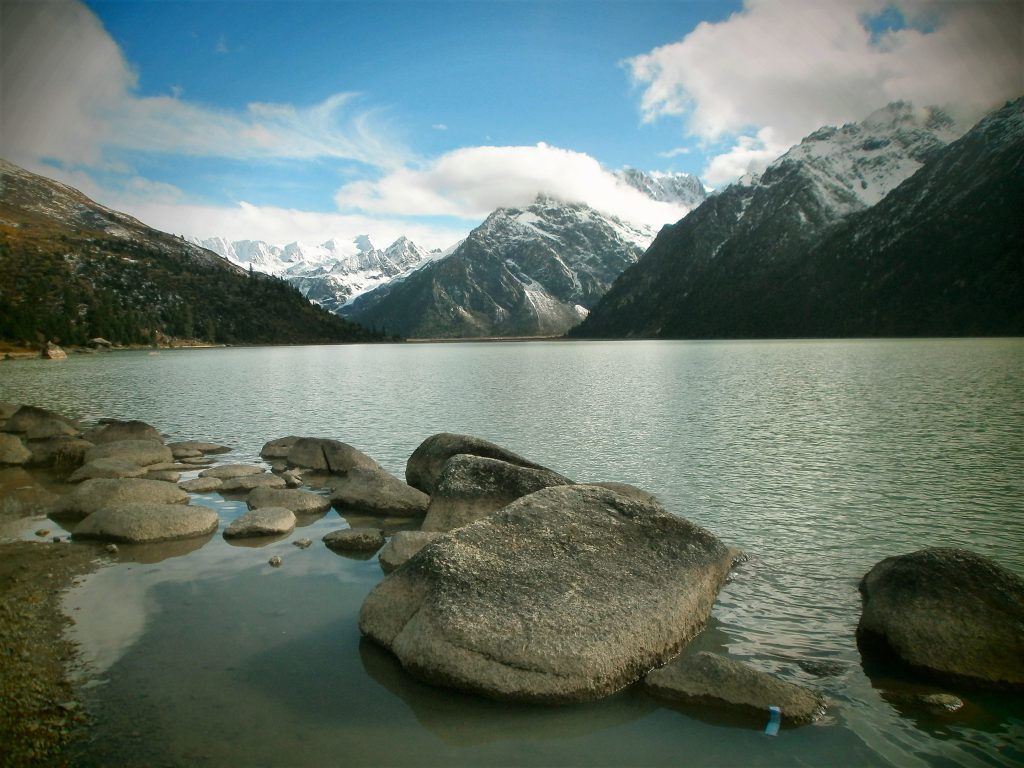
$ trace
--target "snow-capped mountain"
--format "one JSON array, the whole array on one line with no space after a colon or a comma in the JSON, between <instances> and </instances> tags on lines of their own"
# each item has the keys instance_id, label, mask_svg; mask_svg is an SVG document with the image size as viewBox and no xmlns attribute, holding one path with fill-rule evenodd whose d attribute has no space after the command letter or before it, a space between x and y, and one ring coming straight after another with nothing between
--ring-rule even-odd
<instances>
[{"instance_id":1,"label":"snow-capped mountain","mask_svg":"<svg viewBox=\"0 0 1024 768\"><path fill-rule=\"evenodd\" d=\"M541 196L529 207L497 209L446 257L437 259L382 287L361 296L344 309L345 314L360 323L410 337L459 337L559 335L583 318L621 271L639 257L655 235L650 228L628 224L584 205Z\"/></svg>"},{"instance_id":2,"label":"snow-capped mountain","mask_svg":"<svg viewBox=\"0 0 1024 768\"><path fill-rule=\"evenodd\" d=\"M994 297L1021 293L1021 138L1020 99L960 139L951 119L938 109L916 109L903 101L879 110L860 123L815 131L757 176L725 188L673 226L664 229L641 260L622 275L573 335L601 337L654 337L679 338L850 335L998 332L1014 327L1010 300L985 300L982 285ZM986 325L996 313L1004 320ZM1024 325L1018 308L1018 327Z\"/></svg>"},{"instance_id":3,"label":"snow-capped mountain","mask_svg":"<svg viewBox=\"0 0 1024 768\"><path fill-rule=\"evenodd\" d=\"M280 277L293 285L307 298L336 313L354 297L374 288L439 254L427 252L405 237L401 237L385 249L378 249L366 235L361 235L350 241L331 239L317 246L296 242L280 247L260 241L244 240L231 242L217 237L194 242L241 266Z\"/></svg>"},{"instance_id":4,"label":"snow-capped mountain","mask_svg":"<svg viewBox=\"0 0 1024 768\"><path fill-rule=\"evenodd\" d=\"M614 173L617 177L630 186L642 192L652 199L660 202L679 203L690 209L696 208L707 196L707 191L698 177L685 173L644 172L633 168L626 168Z\"/></svg>"}]
</instances>

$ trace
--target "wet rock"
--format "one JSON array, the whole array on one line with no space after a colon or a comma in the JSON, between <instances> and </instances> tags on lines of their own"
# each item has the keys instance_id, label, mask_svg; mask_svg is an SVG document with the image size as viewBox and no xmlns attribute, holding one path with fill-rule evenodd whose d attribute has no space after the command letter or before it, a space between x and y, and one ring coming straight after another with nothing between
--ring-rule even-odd
<instances>
[{"instance_id":1,"label":"wet rock","mask_svg":"<svg viewBox=\"0 0 1024 768\"><path fill-rule=\"evenodd\" d=\"M425 546L443 534L437 532L415 531L396 531L388 540L381 551L379 557L379 563L384 573L389 573L402 565Z\"/></svg>"},{"instance_id":2,"label":"wet rock","mask_svg":"<svg viewBox=\"0 0 1024 768\"><path fill-rule=\"evenodd\" d=\"M446 462L453 456L461 453L495 459L519 466L537 469L545 468L493 443L473 436L450 433L439 433L428 438L419 445L407 461L406 470L406 480L408 484L428 494L432 494Z\"/></svg>"},{"instance_id":3,"label":"wet rock","mask_svg":"<svg viewBox=\"0 0 1024 768\"><path fill-rule=\"evenodd\" d=\"M375 528L351 528L333 531L325 535L322 540L330 549L340 551L376 552L385 544L384 532Z\"/></svg>"},{"instance_id":4,"label":"wet rock","mask_svg":"<svg viewBox=\"0 0 1024 768\"><path fill-rule=\"evenodd\" d=\"M285 480L276 475L263 473L265 474L249 475L225 478L218 490L223 493L236 493L247 492L257 488L284 488Z\"/></svg>"},{"instance_id":5,"label":"wet rock","mask_svg":"<svg viewBox=\"0 0 1024 768\"><path fill-rule=\"evenodd\" d=\"M198 455L215 454L220 454L230 452L232 448L217 443L202 441L179 441L168 444L176 458L190 457L194 457ZM182 452L181 457L175 452Z\"/></svg>"},{"instance_id":6,"label":"wet rock","mask_svg":"<svg viewBox=\"0 0 1024 768\"><path fill-rule=\"evenodd\" d=\"M107 506L92 513L79 524L72 535L73 539L91 539L127 543L152 543L204 536L212 533L217 529L219 522L217 514L210 508L180 504L131 503L115 506Z\"/></svg>"},{"instance_id":7,"label":"wet rock","mask_svg":"<svg viewBox=\"0 0 1024 768\"><path fill-rule=\"evenodd\" d=\"M76 483L95 478L113 478L111 479L139 477L146 474L146 469L136 464L119 459L96 459L80 467L68 477L68 482Z\"/></svg>"},{"instance_id":8,"label":"wet rock","mask_svg":"<svg viewBox=\"0 0 1024 768\"><path fill-rule=\"evenodd\" d=\"M382 467L370 457L349 445L335 440L304 437L296 440L288 451L287 460L288 465L311 469L334 474L344 474L355 468L384 471Z\"/></svg>"},{"instance_id":9,"label":"wet rock","mask_svg":"<svg viewBox=\"0 0 1024 768\"><path fill-rule=\"evenodd\" d=\"M186 481L180 482L179 487L186 492L195 493L203 493L219 489L224 482L218 478L208 478L198 477Z\"/></svg>"},{"instance_id":10,"label":"wet rock","mask_svg":"<svg viewBox=\"0 0 1024 768\"><path fill-rule=\"evenodd\" d=\"M291 448L298 440L303 439L298 436L288 436L266 442L260 452L260 457L267 460L278 459L286 459Z\"/></svg>"},{"instance_id":11,"label":"wet rock","mask_svg":"<svg viewBox=\"0 0 1024 768\"><path fill-rule=\"evenodd\" d=\"M915 668L940 679L994 687L1024 688L1024 580L991 560L964 549L931 548L883 560L874 566L859 583L863 605L856 636L863 652L891 654Z\"/></svg>"},{"instance_id":12,"label":"wet rock","mask_svg":"<svg viewBox=\"0 0 1024 768\"><path fill-rule=\"evenodd\" d=\"M26 434L34 430L41 430L51 426L53 422L62 422L66 427L70 427L73 432L67 433L62 427L58 434L73 434L77 435L81 433L81 428L75 421L54 411L30 405L24 405L18 407L12 415L7 418L2 431L8 432Z\"/></svg>"},{"instance_id":13,"label":"wet rock","mask_svg":"<svg viewBox=\"0 0 1024 768\"><path fill-rule=\"evenodd\" d=\"M32 457L32 453L16 435L4 433L0 433L0 464L9 465L22 465L28 463Z\"/></svg>"},{"instance_id":14,"label":"wet rock","mask_svg":"<svg viewBox=\"0 0 1024 768\"><path fill-rule=\"evenodd\" d=\"M242 464L228 464L213 467L204 470L199 473L199 477L211 477L223 479L240 477L263 474L265 469L257 466Z\"/></svg>"},{"instance_id":15,"label":"wet rock","mask_svg":"<svg viewBox=\"0 0 1024 768\"><path fill-rule=\"evenodd\" d=\"M524 467L495 459L466 454L457 454L447 461L429 499L429 505L422 527L424 531L448 531L479 519L506 506L517 499L546 487L573 484L569 479L549 470Z\"/></svg>"},{"instance_id":16,"label":"wet rock","mask_svg":"<svg viewBox=\"0 0 1024 768\"><path fill-rule=\"evenodd\" d=\"M790 725L805 724L813 721L825 712L825 701L811 691L735 660L706 651L680 658L661 668L651 672L644 678L644 688L653 695L674 703L705 708L709 706L732 711L742 715L766 719L771 705L781 708L783 722Z\"/></svg>"},{"instance_id":17,"label":"wet rock","mask_svg":"<svg viewBox=\"0 0 1024 768\"><path fill-rule=\"evenodd\" d=\"M718 592L725 581L736 554L709 532L652 504L629 499L606 489L589 486L558 486L540 490L479 521L438 537L380 583L364 601L360 614L360 631L396 655L406 670L432 683L470 690L493 698L545 702L585 701L605 697L671 658L705 625Z\"/></svg>"},{"instance_id":18,"label":"wet rock","mask_svg":"<svg viewBox=\"0 0 1024 768\"><path fill-rule=\"evenodd\" d=\"M313 543L311 539L307 538L302 538L292 542L293 546L295 546L301 549L306 549L310 547Z\"/></svg>"},{"instance_id":19,"label":"wet rock","mask_svg":"<svg viewBox=\"0 0 1024 768\"><path fill-rule=\"evenodd\" d=\"M164 444L164 438L157 429L147 423L136 420L125 421L105 419L84 435L85 439L98 445L126 440L147 440Z\"/></svg>"},{"instance_id":20,"label":"wet rock","mask_svg":"<svg viewBox=\"0 0 1024 768\"><path fill-rule=\"evenodd\" d=\"M86 463L102 458L114 458L133 463L144 467L150 465L173 461L172 452L161 442L153 440L120 440L97 445L87 451L84 458Z\"/></svg>"},{"instance_id":21,"label":"wet rock","mask_svg":"<svg viewBox=\"0 0 1024 768\"><path fill-rule=\"evenodd\" d=\"M283 561L279 555L274 555L269 559L268 564L271 566L276 568L281 566Z\"/></svg>"},{"instance_id":22,"label":"wet rock","mask_svg":"<svg viewBox=\"0 0 1024 768\"><path fill-rule=\"evenodd\" d=\"M247 506L252 509L270 506L284 507L291 510L298 515L305 515L322 514L331 508L331 501L326 497L310 491L282 488L256 488L249 493L246 500Z\"/></svg>"},{"instance_id":23,"label":"wet rock","mask_svg":"<svg viewBox=\"0 0 1024 768\"><path fill-rule=\"evenodd\" d=\"M160 481L138 478L111 479L97 478L83 481L69 494L56 504L52 514L69 519L82 519L103 508L134 503L141 503L151 505L165 505L186 504L189 498L187 493L172 484Z\"/></svg>"},{"instance_id":24,"label":"wet rock","mask_svg":"<svg viewBox=\"0 0 1024 768\"><path fill-rule=\"evenodd\" d=\"M945 712L955 712L961 709L964 705L963 700L954 695L946 693L932 693L918 696L919 701L932 709Z\"/></svg>"},{"instance_id":25,"label":"wet rock","mask_svg":"<svg viewBox=\"0 0 1024 768\"><path fill-rule=\"evenodd\" d=\"M406 484L398 478L382 469L366 469L359 467L353 467L337 479L332 479L333 491L331 501L336 508L342 511L350 510L364 514L381 516L422 517L426 512L430 497Z\"/></svg>"},{"instance_id":26,"label":"wet rock","mask_svg":"<svg viewBox=\"0 0 1024 768\"><path fill-rule=\"evenodd\" d=\"M289 533L295 528L296 520L294 513L282 507L266 507L255 510L251 510L235 520L226 528L223 534L225 538L243 538L248 537L282 535Z\"/></svg>"}]
</instances>

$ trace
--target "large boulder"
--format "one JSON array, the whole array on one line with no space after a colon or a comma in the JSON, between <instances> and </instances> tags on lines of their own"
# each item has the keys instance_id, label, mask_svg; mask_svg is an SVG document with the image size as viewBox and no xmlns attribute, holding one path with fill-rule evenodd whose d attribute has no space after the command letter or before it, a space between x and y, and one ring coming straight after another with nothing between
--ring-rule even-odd
<instances>
[{"instance_id":1,"label":"large boulder","mask_svg":"<svg viewBox=\"0 0 1024 768\"><path fill-rule=\"evenodd\" d=\"M68 482L76 483L95 478L125 478L138 477L146 474L147 470L139 465L116 458L100 458L83 465L73 472L68 478Z\"/></svg>"},{"instance_id":2,"label":"large boulder","mask_svg":"<svg viewBox=\"0 0 1024 768\"><path fill-rule=\"evenodd\" d=\"M130 543L154 543L209 535L217 529L220 522L216 512L206 507L155 503L131 503L102 508L91 514L77 526L72 536L76 539L98 539L108 541Z\"/></svg>"},{"instance_id":3,"label":"large boulder","mask_svg":"<svg viewBox=\"0 0 1024 768\"><path fill-rule=\"evenodd\" d=\"M759 718L762 724L767 720L770 706L779 706L783 723L793 725L806 724L818 719L825 711L825 701L810 690L796 684L781 680L770 674L733 659L707 652L701 652L680 658L659 669L650 672L644 679L644 688L655 696L674 703L698 707L702 710L711 707L734 712L738 715Z\"/></svg>"},{"instance_id":4,"label":"large boulder","mask_svg":"<svg viewBox=\"0 0 1024 768\"><path fill-rule=\"evenodd\" d=\"M406 470L406 483L428 494L432 494L446 462L453 456L460 454L466 454L501 460L518 466L541 469L545 468L489 441L472 436L450 433L439 433L427 438L415 450L407 461Z\"/></svg>"},{"instance_id":5,"label":"large boulder","mask_svg":"<svg viewBox=\"0 0 1024 768\"><path fill-rule=\"evenodd\" d=\"M120 440L97 445L87 451L84 458L85 463L104 458L114 458L133 463L143 467L154 464L170 462L174 459L171 450L160 441L152 440Z\"/></svg>"},{"instance_id":6,"label":"large boulder","mask_svg":"<svg viewBox=\"0 0 1024 768\"><path fill-rule=\"evenodd\" d=\"M267 460L280 459L287 459L289 451L296 442L303 438L296 436L287 436L266 442L260 452L260 457Z\"/></svg>"},{"instance_id":7,"label":"large boulder","mask_svg":"<svg viewBox=\"0 0 1024 768\"><path fill-rule=\"evenodd\" d=\"M105 419L84 435L85 439L98 445L126 440L149 440L164 444L164 438L156 428L144 422L136 420L130 420L126 421L109 419Z\"/></svg>"},{"instance_id":8,"label":"large boulder","mask_svg":"<svg viewBox=\"0 0 1024 768\"><path fill-rule=\"evenodd\" d=\"M32 457L28 464L35 466L46 466L55 468L59 473L69 473L83 465L89 452L94 447L92 443L77 437L69 436L57 436L42 440L31 440L26 444L32 453Z\"/></svg>"},{"instance_id":9,"label":"large boulder","mask_svg":"<svg viewBox=\"0 0 1024 768\"><path fill-rule=\"evenodd\" d=\"M264 507L284 507L299 515L316 515L324 513L331 507L331 500L325 496L309 491L297 489L264 487L253 489L246 498L247 506L251 509L256 509Z\"/></svg>"},{"instance_id":10,"label":"large boulder","mask_svg":"<svg viewBox=\"0 0 1024 768\"><path fill-rule=\"evenodd\" d=\"M232 522L225 530L223 534L224 538L242 538L249 537L283 535L291 532L296 527L296 518L293 512L282 507L265 507L260 509L250 510Z\"/></svg>"},{"instance_id":11,"label":"large boulder","mask_svg":"<svg viewBox=\"0 0 1024 768\"><path fill-rule=\"evenodd\" d=\"M905 555L887 558L874 566L859 583L863 606L857 634L860 647L868 653L891 653L911 666L944 680L996 687L1024 688L1024 580L991 560L967 550L951 548L929 548Z\"/></svg>"},{"instance_id":12,"label":"large boulder","mask_svg":"<svg viewBox=\"0 0 1024 768\"><path fill-rule=\"evenodd\" d=\"M427 545L443 534L437 532L415 531L396 531L387 541L379 554L379 563L384 573L389 573L403 564Z\"/></svg>"},{"instance_id":13,"label":"large boulder","mask_svg":"<svg viewBox=\"0 0 1024 768\"><path fill-rule=\"evenodd\" d=\"M431 498L382 469L367 469L355 466L337 478L332 478L333 493L330 500L339 511L350 511L375 516L422 517L426 511Z\"/></svg>"},{"instance_id":14,"label":"large boulder","mask_svg":"<svg viewBox=\"0 0 1024 768\"><path fill-rule=\"evenodd\" d=\"M37 434L48 429L56 429L54 436L58 434L80 434L81 430L79 425L74 421L57 412L30 405L25 405L19 407L7 420L2 431L26 434L33 431ZM54 422L62 423L63 427L54 427Z\"/></svg>"},{"instance_id":15,"label":"large boulder","mask_svg":"<svg viewBox=\"0 0 1024 768\"><path fill-rule=\"evenodd\" d=\"M354 468L384 471L381 465L367 455L347 444L336 440L304 437L296 440L289 449L287 455L287 463L292 466L296 466L333 474L343 474Z\"/></svg>"},{"instance_id":16,"label":"large boulder","mask_svg":"<svg viewBox=\"0 0 1024 768\"><path fill-rule=\"evenodd\" d=\"M435 486L422 527L424 531L445 532L474 521L506 506L517 499L546 487L572 484L572 481L550 470L524 467L496 459L466 454L457 454L447 461Z\"/></svg>"},{"instance_id":17,"label":"large boulder","mask_svg":"<svg viewBox=\"0 0 1024 768\"><path fill-rule=\"evenodd\" d=\"M28 463L32 457L32 453L16 435L4 433L0 433L0 465L20 465Z\"/></svg>"},{"instance_id":18,"label":"large boulder","mask_svg":"<svg viewBox=\"0 0 1024 768\"><path fill-rule=\"evenodd\" d=\"M110 479L106 478L97 478L83 481L57 504L53 511L54 515L72 519L81 519L103 508L136 503L151 505L186 504L189 499L188 494L173 484L161 481L138 478Z\"/></svg>"},{"instance_id":19,"label":"large boulder","mask_svg":"<svg viewBox=\"0 0 1024 768\"><path fill-rule=\"evenodd\" d=\"M360 612L360 631L393 652L407 670L428 681L502 699L544 702L585 701L607 696L671 658L702 629L737 554L705 530L652 504L629 499L604 488L577 485L550 487L520 499L496 513L437 538L382 581L366 598Z\"/></svg>"}]
</instances>

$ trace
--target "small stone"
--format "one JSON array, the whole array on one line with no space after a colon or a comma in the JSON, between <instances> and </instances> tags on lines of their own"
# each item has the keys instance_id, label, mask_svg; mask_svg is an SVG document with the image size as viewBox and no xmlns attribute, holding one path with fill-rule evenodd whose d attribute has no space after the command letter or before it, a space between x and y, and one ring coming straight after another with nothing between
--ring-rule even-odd
<instances>
[{"instance_id":1,"label":"small stone","mask_svg":"<svg viewBox=\"0 0 1024 768\"><path fill-rule=\"evenodd\" d=\"M352 528L329 532L322 539L330 549L343 551L376 552L384 545L385 539L382 530L375 528Z\"/></svg>"},{"instance_id":2,"label":"small stone","mask_svg":"<svg viewBox=\"0 0 1024 768\"><path fill-rule=\"evenodd\" d=\"M106 544L105 550L110 554L116 554L120 551L117 545L113 543Z\"/></svg>"},{"instance_id":3,"label":"small stone","mask_svg":"<svg viewBox=\"0 0 1024 768\"><path fill-rule=\"evenodd\" d=\"M301 549L305 549L311 546L313 542L308 538L303 538L293 542L293 545Z\"/></svg>"},{"instance_id":4,"label":"small stone","mask_svg":"<svg viewBox=\"0 0 1024 768\"><path fill-rule=\"evenodd\" d=\"M35 535L42 538L50 535L50 531L47 529L40 529L35 532Z\"/></svg>"},{"instance_id":5,"label":"small stone","mask_svg":"<svg viewBox=\"0 0 1024 768\"><path fill-rule=\"evenodd\" d=\"M282 562L282 558L278 555L274 555L269 559L268 563L273 567L277 567L281 566Z\"/></svg>"},{"instance_id":6,"label":"small stone","mask_svg":"<svg viewBox=\"0 0 1024 768\"><path fill-rule=\"evenodd\" d=\"M951 712L957 711L963 707L964 703L961 699L954 695L945 693L923 694L917 698L920 702L936 709Z\"/></svg>"}]
</instances>

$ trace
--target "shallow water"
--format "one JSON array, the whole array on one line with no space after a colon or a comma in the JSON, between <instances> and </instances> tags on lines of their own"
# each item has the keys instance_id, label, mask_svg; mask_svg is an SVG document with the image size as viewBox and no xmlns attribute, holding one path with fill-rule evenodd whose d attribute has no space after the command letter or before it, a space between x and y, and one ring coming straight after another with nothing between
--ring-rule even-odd
<instances>
[{"instance_id":1,"label":"shallow water","mask_svg":"<svg viewBox=\"0 0 1024 768\"><path fill-rule=\"evenodd\" d=\"M388 654L360 639L355 620L362 598L382 577L376 561L335 556L318 539L347 522L334 511L261 548L230 546L220 536L167 549L123 550L117 565L99 571L67 597L79 641L96 677L88 695L100 718L81 763L249 765L449 765L1008 765L1024 763L1024 706L1011 697L952 689L968 703L961 712L939 716L904 702L907 685L878 671L866 676L852 635L859 616L858 579L881 558L931 545L967 546L1024 574L1024 340L892 341L506 343L200 350L127 353L0 364L0 399L30 402L86 417L141 418L176 439L210 439L234 446L224 461L256 461L263 442L289 433L333 437L362 449L398 475L419 441L438 431L466 432L490 439L578 480L619 480L656 492L669 509L705 526L750 557L719 597L711 627L695 642L819 689L834 702L825 722L766 738L757 726L664 707L632 688L597 704L552 709L503 705L423 685L405 675ZM243 504L208 493L194 500L217 508L226 525ZM303 536L316 542L305 551L290 543ZM279 570L266 565L272 553L285 559Z\"/></svg>"}]
</instances>

